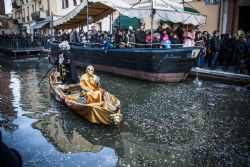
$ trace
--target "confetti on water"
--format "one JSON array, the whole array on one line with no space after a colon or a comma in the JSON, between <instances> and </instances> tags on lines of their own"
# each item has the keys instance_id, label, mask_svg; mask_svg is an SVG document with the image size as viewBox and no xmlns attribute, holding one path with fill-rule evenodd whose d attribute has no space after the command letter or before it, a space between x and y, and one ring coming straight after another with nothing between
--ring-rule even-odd
<instances>
[{"instance_id":1,"label":"confetti on water","mask_svg":"<svg viewBox=\"0 0 250 167\"><path fill-rule=\"evenodd\" d=\"M137 81L126 82L126 80L119 81L119 79L114 80L111 76L107 76L111 82L105 82L109 89L122 100L122 103L127 104L128 108L123 110L126 125L117 130L90 125L77 116L71 113L66 108L50 102L50 98L43 98L47 101L41 105L33 105L27 104L31 100L27 95L35 96L35 93L40 96L39 91L29 92L31 90L21 90L25 94L22 98L22 106L26 106L25 110L32 112L39 111L35 114L30 114L30 118L36 119L42 122L39 130L43 133L42 139L47 138L45 143L48 142L52 149L44 151L44 159L50 161L56 166L63 166L63 162L74 161L72 166L81 166L79 159L73 158L75 154L65 153L60 154L60 151L54 149L58 146L64 146L64 142L58 145L48 132L55 132L60 137L72 139L72 132L77 131L81 136L93 144L101 143L103 145L118 152L118 147L124 149L120 154L109 156L107 162L112 162L112 159L118 158L123 159L130 158L126 153L127 143L132 149L131 154L140 155L142 161L136 160L131 162L126 161L122 163L122 166L139 166L141 163L146 164L146 159L154 155L158 162L164 164L156 166L174 166L183 166L187 164L191 166L200 166L204 165L219 166L228 166L244 164L248 158L247 143L247 132L249 135L249 119L247 107L249 109L249 96L242 92L241 88L230 87L226 85L213 86L211 83L203 82L201 88L197 88L191 81L187 83L169 84L160 84L156 85ZM125 140L119 136L124 131L135 136ZM43 154L43 151L34 153L32 146L28 149L24 149L25 152L37 154ZM37 164L42 159L36 155L32 162ZM57 111L57 115L51 114L47 114L48 111ZM26 139L35 143L33 136ZM207 159L211 160L209 164L205 164ZM18 139L13 139L14 143L19 142ZM97 153L89 156L95 158ZM46 106L49 109L52 105L52 109L46 110ZM36 98L37 102L41 101ZM207 153L209 150L209 158ZM193 155L189 155L191 151ZM99 161L101 166L102 161ZM23 78L21 81L25 82Z\"/></svg>"}]
</instances>

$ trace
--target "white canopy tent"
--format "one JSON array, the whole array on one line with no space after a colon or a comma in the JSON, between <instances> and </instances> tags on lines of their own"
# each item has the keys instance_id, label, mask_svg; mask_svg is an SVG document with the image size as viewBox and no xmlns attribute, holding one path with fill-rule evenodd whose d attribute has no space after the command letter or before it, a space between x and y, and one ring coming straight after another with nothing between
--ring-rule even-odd
<instances>
[{"instance_id":1,"label":"white canopy tent","mask_svg":"<svg viewBox=\"0 0 250 167\"><path fill-rule=\"evenodd\" d=\"M206 17L207 16L196 13L185 12L175 11L167 11L167 12L164 10L155 10L155 13L153 17L153 20L157 20L168 21L175 23L179 23L180 22L184 24L191 24L195 26L199 25L203 25L206 24ZM120 11L118 11L124 15L131 17L144 18L150 18L151 16L151 10L147 9L143 9L133 8L135 9L130 9L129 11L126 9L120 9Z\"/></svg>"},{"instance_id":2,"label":"white canopy tent","mask_svg":"<svg viewBox=\"0 0 250 167\"><path fill-rule=\"evenodd\" d=\"M151 18L152 9L154 9L154 11L153 20L157 20L168 21L175 23L191 24L195 26L199 25L203 25L206 24L206 20L207 18L205 15L198 13L184 11L184 9L183 5L178 3L167 0L153 0L153 4L151 3L145 3L139 4L128 10L123 8L119 8L119 12L130 17L145 18L149 19L150 18ZM160 5L157 3L161 2L161 4Z\"/></svg>"},{"instance_id":3,"label":"white canopy tent","mask_svg":"<svg viewBox=\"0 0 250 167\"><path fill-rule=\"evenodd\" d=\"M75 28L79 26L80 25L87 25L87 17L90 16L93 18L93 22L99 21L100 20L109 15L120 8L125 8L129 9L131 6L121 0L84 0L81 4L74 9L74 10L63 17L57 20L53 21L53 25L55 28L64 29Z\"/></svg>"},{"instance_id":4,"label":"white canopy tent","mask_svg":"<svg viewBox=\"0 0 250 167\"><path fill-rule=\"evenodd\" d=\"M147 19L151 19L152 7L151 3L146 3L142 6L140 5L132 6L128 4L121 0L88 0L88 5L86 0L65 16L53 22L54 28L64 29L68 29L77 27L80 25L87 25L87 17L89 16L93 17L93 22L98 21L111 14L112 12L117 11L124 15L132 18L133 17ZM196 26L199 25L204 25L206 22L206 16L199 13L186 12L178 9L172 8L175 10L165 10L160 8L158 9L154 9L155 14L153 15L153 19L156 20L170 21L171 22L176 23L180 22L184 24L192 24ZM166 0L160 0L167 4Z\"/></svg>"}]
</instances>

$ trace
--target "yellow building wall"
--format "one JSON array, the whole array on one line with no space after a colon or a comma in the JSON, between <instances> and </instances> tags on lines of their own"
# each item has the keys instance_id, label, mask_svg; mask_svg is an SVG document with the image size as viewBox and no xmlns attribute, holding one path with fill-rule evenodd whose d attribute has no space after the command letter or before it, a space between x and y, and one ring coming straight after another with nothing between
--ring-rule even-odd
<instances>
[{"instance_id":1,"label":"yellow building wall","mask_svg":"<svg viewBox=\"0 0 250 167\"><path fill-rule=\"evenodd\" d=\"M50 0L50 9L53 14L58 14L58 8L59 8L56 1L54 0L52 1Z\"/></svg>"},{"instance_id":2,"label":"yellow building wall","mask_svg":"<svg viewBox=\"0 0 250 167\"><path fill-rule=\"evenodd\" d=\"M205 6L204 3L204 1L199 1L195 2L190 2L189 4L199 11L201 13L207 16L207 20L206 25L200 27L200 30L203 31L209 31L207 32L211 33L215 30L219 30L220 10L219 5L209 5ZM186 5L184 5L188 7L190 6Z\"/></svg>"}]
</instances>

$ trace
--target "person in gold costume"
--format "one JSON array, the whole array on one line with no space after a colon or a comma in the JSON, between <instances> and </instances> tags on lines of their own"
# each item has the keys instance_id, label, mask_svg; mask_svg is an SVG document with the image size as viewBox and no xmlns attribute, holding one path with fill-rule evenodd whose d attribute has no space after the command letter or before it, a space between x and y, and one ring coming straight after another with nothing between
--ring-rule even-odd
<instances>
[{"instance_id":1,"label":"person in gold costume","mask_svg":"<svg viewBox=\"0 0 250 167\"><path fill-rule=\"evenodd\" d=\"M103 91L100 87L100 78L94 74L94 67L90 65L86 67L86 73L81 76L80 79L80 85L83 90L83 94L84 92L86 96L86 100L87 104L91 103L95 103L103 101L103 99L104 89Z\"/></svg>"},{"instance_id":2,"label":"person in gold costume","mask_svg":"<svg viewBox=\"0 0 250 167\"><path fill-rule=\"evenodd\" d=\"M80 81L81 93L66 95L65 100L65 102L75 108L75 110L83 116L88 120L93 123L104 124L119 124L122 120L121 108L119 99L118 99L107 91L106 91L100 87L100 78L94 74L94 67L90 65L86 67L86 73L84 74L80 77ZM77 103L82 103L82 105L77 105L72 101L77 101ZM84 96L84 100L80 100L83 98Z\"/></svg>"}]
</instances>

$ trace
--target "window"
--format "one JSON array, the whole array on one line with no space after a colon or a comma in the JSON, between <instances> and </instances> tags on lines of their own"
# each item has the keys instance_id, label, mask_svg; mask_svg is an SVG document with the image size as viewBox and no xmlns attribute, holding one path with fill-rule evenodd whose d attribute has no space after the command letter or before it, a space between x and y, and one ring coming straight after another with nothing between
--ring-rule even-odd
<instances>
[{"instance_id":1,"label":"window","mask_svg":"<svg viewBox=\"0 0 250 167\"><path fill-rule=\"evenodd\" d=\"M62 0L62 8L64 9L69 7L69 5L68 0Z\"/></svg>"},{"instance_id":2,"label":"window","mask_svg":"<svg viewBox=\"0 0 250 167\"><path fill-rule=\"evenodd\" d=\"M64 0L62 0L62 9L66 8L64 6Z\"/></svg>"},{"instance_id":3,"label":"window","mask_svg":"<svg viewBox=\"0 0 250 167\"><path fill-rule=\"evenodd\" d=\"M25 22L25 9L23 9L23 16L22 14L23 18L23 22Z\"/></svg>"},{"instance_id":4,"label":"window","mask_svg":"<svg viewBox=\"0 0 250 167\"><path fill-rule=\"evenodd\" d=\"M27 7L27 21L29 21L29 7Z\"/></svg>"},{"instance_id":5,"label":"window","mask_svg":"<svg viewBox=\"0 0 250 167\"><path fill-rule=\"evenodd\" d=\"M77 5L77 1L75 0L73 0L74 7L75 6Z\"/></svg>"},{"instance_id":6,"label":"window","mask_svg":"<svg viewBox=\"0 0 250 167\"><path fill-rule=\"evenodd\" d=\"M68 0L65 0L65 8L68 8L69 6Z\"/></svg>"},{"instance_id":7,"label":"window","mask_svg":"<svg viewBox=\"0 0 250 167\"><path fill-rule=\"evenodd\" d=\"M220 0L204 0L204 5L218 5L220 2Z\"/></svg>"}]
</instances>

